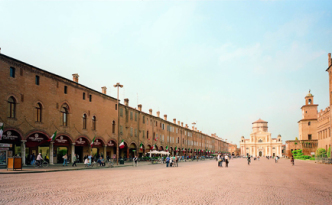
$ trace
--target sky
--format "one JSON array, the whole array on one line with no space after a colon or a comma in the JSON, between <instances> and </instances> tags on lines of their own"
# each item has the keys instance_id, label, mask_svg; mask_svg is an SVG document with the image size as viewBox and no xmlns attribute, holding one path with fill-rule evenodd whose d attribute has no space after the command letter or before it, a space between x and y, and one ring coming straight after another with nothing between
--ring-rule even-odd
<instances>
[{"instance_id":1,"label":"sky","mask_svg":"<svg viewBox=\"0 0 332 205\"><path fill-rule=\"evenodd\" d=\"M241 136L249 139L252 128L252 123L260 118L268 122L269 130L274 138L281 134L283 142L298 137L298 121L302 118L301 107L305 102L304 98L310 89L319 110L324 109L329 105L328 74L325 70L328 66L327 54L332 52L332 1L134 1L0 1L0 41L1 53L72 80L72 73L79 73L79 83L98 91L104 86L108 87L107 94L116 98L117 93L113 85L119 82L125 86L120 91L120 99L129 98L129 105L135 108L140 103L144 112L153 109L154 116L158 110L162 116L166 113L170 122L174 118L191 126L194 121L198 129L207 134L216 133L220 138L239 144Z\"/></svg>"}]
</instances>

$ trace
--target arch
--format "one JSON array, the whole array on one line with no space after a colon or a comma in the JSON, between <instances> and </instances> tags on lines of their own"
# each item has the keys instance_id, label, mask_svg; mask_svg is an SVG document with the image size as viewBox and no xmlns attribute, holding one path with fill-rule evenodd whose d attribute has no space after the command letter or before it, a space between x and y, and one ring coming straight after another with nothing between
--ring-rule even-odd
<instances>
[{"instance_id":1,"label":"arch","mask_svg":"<svg viewBox=\"0 0 332 205\"><path fill-rule=\"evenodd\" d=\"M156 149L154 150L158 150L158 146L156 144L155 147Z\"/></svg>"},{"instance_id":2,"label":"arch","mask_svg":"<svg viewBox=\"0 0 332 205\"><path fill-rule=\"evenodd\" d=\"M59 108L61 112L61 109L64 104L65 105L68 107L68 112L71 113L71 107L67 101L63 101L60 105Z\"/></svg>"},{"instance_id":3,"label":"arch","mask_svg":"<svg viewBox=\"0 0 332 205\"><path fill-rule=\"evenodd\" d=\"M56 138L62 135L68 137L71 141L73 144L75 141L69 134L63 133L58 133L56 136Z\"/></svg>"},{"instance_id":4,"label":"arch","mask_svg":"<svg viewBox=\"0 0 332 205\"><path fill-rule=\"evenodd\" d=\"M65 103L61 105L60 110L62 117L61 116L62 120L62 125L64 126L68 126L68 114L70 113L69 110L70 110L68 104Z\"/></svg>"},{"instance_id":5,"label":"arch","mask_svg":"<svg viewBox=\"0 0 332 205\"><path fill-rule=\"evenodd\" d=\"M106 145L106 142L104 141L105 140L100 137L96 137L96 138L93 144L94 147L103 147L101 146Z\"/></svg>"},{"instance_id":6,"label":"arch","mask_svg":"<svg viewBox=\"0 0 332 205\"><path fill-rule=\"evenodd\" d=\"M92 130L96 130L96 123L97 119L95 115L93 115L92 120Z\"/></svg>"},{"instance_id":7,"label":"arch","mask_svg":"<svg viewBox=\"0 0 332 205\"><path fill-rule=\"evenodd\" d=\"M58 134L55 138L54 142L54 146L58 146L65 145L69 146L72 145L73 141L73 140L69 135L65 134Z\"/></svg>"},{"instance_id":8,"label":"arch","mask_svg":"<svg viewBox=\"0 0 332 205\"><path fill-rule=\"evenodd\" d=\"M3 133L7 132L8 131L12 130L18 133L21 140L25 139L23 137L23 136L22 132L19 130L15 128L14 128L9 127L5 128Z\"/></svg>"},{"instance_id":9,"label":"arch","mask_svg":"<svg viewBox=\"0 0 332 205\"><path fill-rule=\"evenodd\" d=\"M159 151L163 151L164 150L163 146L160 146L159 149Z\"/></svg>"},{"instance_id":10,"label":"arch","mask_svg":"<svg viewBox=\"0 0 332 205\"><path fill-rule=\"evenodd\" d=\"M27 140L29 136L33 135L34 134L40 133L44 135L49 139L50 139L50 135L47 133L43 131L37 130L36 130L29 132L25 137L24 139Z\"/></svg>"},{"instance_id":11,"label":"arch","mask_svg":"<svg viewBox=\"0 0 332 205\"><path fill-rule=\"evenodd\" d=\"M13 97L17 103L19 100L12 92L11 94L7 95L6 99L8 100L10 97Z\"/></svg>"},{"instance_id":12,"label":"arch","mask_svg":"<svg viewBox=\"0 0 332 205\"><path fill-rule=\"evenodd\" d=\"M85 135L79 135L79 136L75 138L74 142L78 141L79 139L80 138L84 138L90 145L91 141L92 140L88 139L90 138Z\"/></svg>"},{"instance_id":13,"label":"arch","mask_svg":"<svg viewBox=\"0 0 332 205\"><path fill-rule=\"evenodd\" d=\"M107 146L111 147L114 146L116 147L117 143L118 142L114 139L112 138L107 142ZM115 145L112 145L113 144Z\"/></svg>"},{"instance_id":14,"label":"arch","mask_svg":"<svg viewBox=\"0 0 332 205\"><path fill-rule=\"evenodd\" d=\"M21 132L19 130L12 128L6 128L3 133L2 138L0 142L7 143L21 143L22 138L23 140Z\"/></svg>"}]
</instances>

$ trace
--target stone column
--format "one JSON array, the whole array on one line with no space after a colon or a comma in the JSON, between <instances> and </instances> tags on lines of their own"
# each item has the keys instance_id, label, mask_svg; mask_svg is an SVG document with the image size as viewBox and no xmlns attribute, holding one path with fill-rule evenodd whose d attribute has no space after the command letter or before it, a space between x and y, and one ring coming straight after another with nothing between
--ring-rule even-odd
<instances>
[{"instance_id":1,"label":"stone column","mask_svg":"<svg viewBox=\"0 0 332 205\"><path fill-rule=\"evenodd\" d=\"M49 164L51 165L55 164L53 162L53 148L54 142L52 142L54 141L50 142L50 150L49 148L50 152L49 159Z\"/></svg>"},{"instance_id":2,"label":"stone column","mask_svg":"<svg viewBox=\"0 0 332 205\"><path fill-rule=\"evenodd\" d=\"M266 145L265 150L264 156L265 156L269 155L267 153L267 147Z\"/></svg>"},{"instance_id":3,"label":"stone column","mask_svg":"<svg viewBox=\"0 0 332 205\"><path fill-rule=\"evenodd\" d=\"M75 143L72 143L71 150L71 162L73 163L74 162L75 148Z\"/></svg>"},{"instance_id":4,"label":"stone column","mask_svg":"<svg viewBox=\"0 0 332 205\"><path fill-rule=\"evenodd\" d=\"M107 159L106 155L107 151L106 148L107 150L107 145L104 145L104 152L103 156L104 154L104 159Z\"/></svg>"},{"instance_id":5,"label":"stone column","mask_svg":"<svg viewBox=\"0 0 332 205\"><path fill-rule=\"evenodd\" d=\"M26 165L26 156L25 158L26 154L26 149L25 142L28 140L21 140L21 152L22 164L25 165Z\"/></svg>"}]
</instances>

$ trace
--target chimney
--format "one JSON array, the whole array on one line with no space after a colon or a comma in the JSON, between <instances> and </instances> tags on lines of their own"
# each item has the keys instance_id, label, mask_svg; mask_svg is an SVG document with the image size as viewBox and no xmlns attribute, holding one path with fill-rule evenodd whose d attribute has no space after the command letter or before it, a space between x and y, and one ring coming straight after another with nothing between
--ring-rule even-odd
<instances>
[{"instance_id":1,"label":"chimney","mask_svg":"<svg viewBox=\"0 0 332 205\"><path fill-rule=\"evenodd\" d=\"M160 111L157 111L157 116L159 119L160 115Z\"/></svg>"},{"instance_id":2,"label":"chimney","mask_svg":"<svg viewBox=\"0 0 332 205\"><path fill-rule=\"evenodd\" d=\"M124 101L125 106L128 106L129 104L129 99L127 98L125 98Z\"/></svg>"},{"instance_id":3,"label":"chimney","mask_svg":"<svg viewBox=\"0 0 332 205\"><path fill-rule=\"evenodd\" d=\"M195 128L196 127L192 126L192 130L195 130Z\"/></svg>"},{"instance_id":4,"label":"chimney","mask_svg":"<svg viewBox=\"0 0 332 205\"><path fill-rule=\"evenodd\" d=\"M195 128L195 131L197 131L197 128Z\"/></svg>"},{"instance_id":5,"label":"chimney","mask_svg":"<svg viewBox=\"0 0 332 205\"><path fill-rule=\"evenodd\" d=\"M138 110L141 111L142 111L142 104L139 104L138 106Z\"/></svg>"},{"instance_id":6,"label":"chimney","mask_svg":"<svg viewBox=\"0 0 332 205\"><path fill-rule=\"evenodd\" d=\"M165 113L164 118L164 120L167 121L167 115Z\"/></svg>"},{"instance_id":7,"label":"chimney","mask_svg":"<svg viewBox=\"0 0 332 205\"><path fill-rule=\"evenodd\" d=\"M176 118L174 118L173 121L174 124L176 124Z\"/></svg>"},{"instance_id":8,"label":"chimney","mask_svg":"<svg viewBox=\"0 0 332 205\"><path fill-rule=\"evenodd\" d=\"M149 109L149 114L152 115L152 109Z\"/></svg>"},{"instance_id":9,"label":"chimney","mask_svg":"<svg viewBox=\"0 0 332 205\"><path fill-rule=\"evenodd\" d=\"M188 124L185 124L185 127L188 128Z\"/></svg>"},{"instance_id":10,"label":"chimney","mask_svg":"<svg viewBox=\"0 0 332 205\"><path fill-rule=\"evenodd\" d=\"M108 87L104 86L100 88L102 88L102 93L106 95L106 92L107 88Z\"/></svg>"},{"instance_id":11,"label":"chimney","mask_svg":"<svg viewBox=\"0 0 332 205\"><path fill-rule=\"evenodd\" d=\"M332 65L331 54L332 53L328 53L328 66L331 66Z\"/></svg>"},{"instance_id":12,"label":"chimney","mask_svg":"<svg viewBox=\"0 0 332 205\"><path fill-rule=\"evenodd\" d=\"M180 121L178 121L178 125L180 125Z\"/></svg>"},{"instance_id":13,"label":"chimney","mask_svg":"<svg viewBox=\"0 0 332 205\"><path fill-rule=\"evenodd\" d=\"M181 122L181 126L183 127L183 122Z\"/></svg>"},{"instance_id":14,"label":"chimney","mask_svg":"<svg viewBox=\"0 0 332 205\"><path fill-rule=\"evenodd\" d=\"M79 76L76 72L76 74L72 74L73 78L73 81L77 83L78 83Z\"/></svg>"}]
</instances>

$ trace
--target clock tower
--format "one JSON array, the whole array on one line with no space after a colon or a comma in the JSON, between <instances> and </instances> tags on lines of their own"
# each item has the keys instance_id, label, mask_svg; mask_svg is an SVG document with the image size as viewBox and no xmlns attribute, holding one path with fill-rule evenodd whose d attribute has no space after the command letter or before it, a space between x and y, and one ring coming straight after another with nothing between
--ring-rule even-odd
<instances>
[{"instance_id":1,"label":"clock tower","mask_svg":"<svg viewBox=\"0 0 332 205\"><path fill-rule=\"evenodd\" d=\"M317 114L317 108L318 104L314 104L313 98L314 96L312 95L310 89L309 92L306 96L305 99L305 103L306 104L301 107L302 113L302 118L299 122L298 120L299 126L299 140L317 140Z\"/></svg>"}]
</instances>

